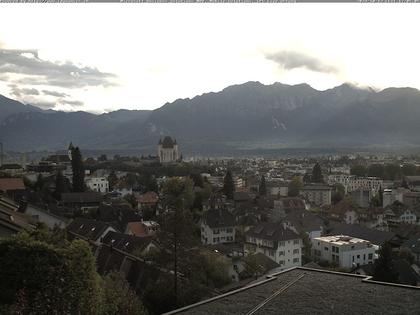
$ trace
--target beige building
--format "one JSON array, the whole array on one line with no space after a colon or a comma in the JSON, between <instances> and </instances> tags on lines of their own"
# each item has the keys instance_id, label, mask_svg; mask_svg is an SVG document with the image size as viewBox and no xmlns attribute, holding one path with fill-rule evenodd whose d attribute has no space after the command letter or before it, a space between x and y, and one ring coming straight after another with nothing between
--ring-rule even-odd
<instances>
[{"instance_id":1,"label":"beige building","mask_svg":"<svg viewBox=\"0 0 420 315\"><path fill-rule=\"evenodd\" d=\"M159 140L158 147L158 157L160 162L163 163L168 163L177 162L179 159L179 154L177 141L168 136L166 136L163 140L161 139Z\"/></svg>"}]
</instances>

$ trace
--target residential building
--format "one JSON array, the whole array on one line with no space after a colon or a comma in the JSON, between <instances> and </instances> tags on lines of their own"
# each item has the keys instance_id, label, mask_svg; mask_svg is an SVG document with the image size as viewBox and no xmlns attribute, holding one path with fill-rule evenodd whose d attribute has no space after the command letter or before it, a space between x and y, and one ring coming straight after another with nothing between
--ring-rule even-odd
<instances>
[{"instance_id":1,"label":"residential building","mask_svg":"<svg viewBox=\"0 0 420 315\"><path fill-rule=\"evenodd\" d=\"M163 140L161 139L159 140L158 147L158 155L157 153L160 162L163 163L173 163L178 161L179 159L179 154L177 141L168 136L166 136Z\"/></svg>"},{"instance_id":2,"label":"residential building","mask_svg":"<svg viewBox=\"0 0 420 315\"><path fill-rule=\"evenodd\" d=\"M279 199L273 200L273 207L272 212L270 216L270 220L274 222L278 221L285 217L288 213L301 210L305 210L306 209L306 205L304 200L300 198L296 197L286 197Z\"/></svg>"},{"instance_id":3,"label":"residential building","mask_svg":"<svg viewBox=\"0 0 420 315\"><path fill-rule=\"evenodd\" d=\"M109 190L109 183L106 177L90 177L85 180L86 185L89 189L89 190L98 192L103 193L107 193Z\"/></svg>"},{"instance_id":4,"label":"residential building","mask_svg":"<svg viewBox=\"0 0 420 315\"><path fill-rule=\"evenodd\" d=\"M350 196L353 201L360 207L363 208L367 208L370 206L370 202L373 197L373 195L372 191L368 190L364 190L360 189L361 190L355 190L351 192L350 191Z\"/></svg>"},{"instance_id":5,"label":"residential building","mask_svg":"<svg viewBox=\"0 0 420 315\"><path fill-rule=\"evenodd\" d=\"M335 264L344 268L350 268L374 262L375 257L375 253L379 246L375 246L369 241L344 235L335 235L333 236L325 236L312 239L312 250L315 261L324 261Z\"/></svg>"},{"instance_id":6,"label":"residential building","mask_svg":"<svg viewBox=\"0 0 420 315\"><path fill-rule=\"evenodd\" d=\"M26 189L22 178L0 178L0 193L4 193L8 195L11 198L16 201L18 201L23 197L25 193L25 189Z\"/></svg>"},{"instance_id":7,"label":"residential building","mask_svg":"<svg viewBox=\"0 0 420 315\"><path fill-rule=\"evenodd\" d=\"M133 235L141 237L149 236L153 236L154 235L158 232L160 227L158 223L154 221L139 221L137 222L128 222L124 233L129 235Z\"/></svg>"},{"instance_id":8,"label":"residential building","mask_svg":"<svg viewBox=\"0 0 420 315\"><path fill-rule=\"evenodd\" d=\"M20 232L34 230L36 222L29 216L20 212L20 206L11 199L5 196L0 195L0 237L7 237L16 234Z\"/></svg>"},{"instance_id":9,"label":"residential building","mask_svg":"<svg viewBox=\"0 0 420 315\"><path fill-rule=\"evenodd\" d=\"M409 188L416 191L420 191L420 176L407 176L406 175L405 180Z\"/></svg>"},{"instance_id":10,"label":"residential building","mask_svg":"<svg viewBox=\"0 0 420 315\"><path fill-rule=\"evenodd\" d=\"M138 209L141 210L145 209L146 208L154 208L156 207L159 200L159 197L157 193L153 191L149 191L141 195L136 197L136 198L138 205Z\"/></svg>"},{"instance_id":11,"label":"residential building","mask_svg":"<svg viewBox=\"0 0 420 315\"><path fill-rule=\"evenodd\" d=\"M339 175L332 174L334 175L328 175L327 180L328 184L332 185L339 184L343 185L345 189L345 193L349 193L356 190L368 190L377 193L383 186L383 180L379 178L375 177L358 177L354 175L338 174Z\"/></svg>"},{"instance_id":12,"label":"residential building","mask_svg":"<svg viewBox=\"0 0 420 315\"><path fill-rule=\"evenodd\" d=\"M66 207L76 210L81 210L82 212L86 212L90 210L97 210L101 203L103 199L102 194L97 192L75 192L71 193L61 193L61 204Z\"/></svg>"},{"instance_id":13,"label":"residential building","mask_svg":"<svg viewBox=\"0 0 420 315\"><path fill-rule=\"evenodd\" d=\"M402 196L402 203L403 203L407 206L415 206L420 204L420 192L416 191L417 192L413 192L407 191L408 192L404 192Z\"/></svg>"},{"instance_id":14,"label":"residential building","mask_svg":"<svg viewBox=\"0 0 420 315\"><path fill-rule=\"evenodd\" d=\"M302 233L306 233L310 239L316 238L321 236L325 230L325 224L323 220L318 216L306 210L297 210L290 212L283 218L283 222L286 222L287 226L294 230L298 234Z\"/></svg>"},{"instance_id":15,"label":"residential building","mask_svg":"<svg viewBox=\"0 0 420 315\"><path fill-rule=\"evenodd\" d=\"M37 222L41 222L45 224L48 228L52 229L56 227L61 228L65 228L69 222L70 220L66 218L61 217L48 211L44 209L42 209L31 204L28 204L25 208L24 213L29 216L30 216Z\"/></svg>"},{"instance_id":16,"label":"residential building","mask_svg":"<svg viewBox=\"0 0 420 315\"><path fill-rule=\"evenodd\" d=\"M210 245L233 242L235 241L235 222L234 217L228 210L221 208L217 209L211 209L203 213L201 224L201 240L202 244Z\"/></svg>"},{"instance_id":17,"label":"residential building","mask_svg":"<svg viewBox=\"0 0 420 315\"><path fill-rule=\"evenodd\" d=\"M115 232L117 231L111 225L104 222L94 220L90 219L81 218L77 218L67 226L67 231L70 237L90 241L98 245L100 244L107 233L112 231Z\"/></svg>"},{"instance_id":18,"label":"residential building","mask_svg":"<svg viewBox=\"0 0 420 315\"><path fill-rule=\"evenodd\" d=\"M405 189L400 189L385 189L383 190L383 194L382 205L384 208L392 204L396 201L403 203L403 198L405 191L408 191Z\"/></svg>"},{"instance_id":19,"label":"residential building","mask_svg":"<svg viewBox=\"0 0 420 315\"><path fill-rule=\"evenodd\" d=\"M285 269L298 266L301 266L302 247L303 245L302 240L299 235L284 223L261 223L248 230L245 234L245 251L247 254L256 253L262 253L279 264L281 269Z\"/></svg>"},{"instance_id":20,"label":"residential building","mask_svg":"<svg viewBox=\"0 0 420 315\"><path fill-rule=\"evenodd\" d=\"M108 231L102 239L101 243L111 246L114 249L118 249L127 253L146 254L152 249L157 249L157 244L153 241L153 237L147 236L145 237L141 237L133 235L129 235L112 231Z\"/></svg>"},{"instance_id":21,"label":"residential building","mask_svg":"<svg viewBox=\"0 0 420 315\"><path fill-rule=\"evenodd\" d=\"M303 198L304 198L310 203L316 206L329 205L331 205L332 189L330 186L322 185L306 185L301 189L300 194Z\"/></svg>"}]
</instances>

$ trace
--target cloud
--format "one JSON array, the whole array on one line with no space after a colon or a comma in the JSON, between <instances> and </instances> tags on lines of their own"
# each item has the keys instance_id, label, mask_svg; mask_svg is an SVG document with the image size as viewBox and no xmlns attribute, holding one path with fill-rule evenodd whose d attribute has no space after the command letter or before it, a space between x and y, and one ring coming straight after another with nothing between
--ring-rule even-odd
<instances>
[{"instance_id":1,"label":"cloud","mask_svg":"<svg viewBox=\"0 0 420 315\"><path fill-rule=\"evenodd\" d=\"M56 91L46 90L42 90L42 92L44 95L58 97L66 97L70 96L68 94Z\"/></svg>"},{"instance_id":2,"label":"cloud","mask_svg":"<svg viewBox=\"0 0 420 315\"><path fill-rule=\"evenodd\" d=\"M65 105L69 105L73 107L79 107L84 105L84 103L80 101L74 100L60 100L60 103Z\"/></svg>"},{"instance_id":3,"label":"cloud","mask_svg":"<svg viewBox=\"0 0 420 315\"><path fill-rule=\"evenodd\" d=\"M265 58L271 60L275 62L280 66L287 70L291 70L297 68L305 68L312 71L316 72L327 73L338 73L339 69L332 65L327 64L320 60L312 56L303 53L292 51L280 51L273 53L265 53Z\"/></svg>"},{"instance_id":4,"label":"cloud","mask_svg":"<svg viewBox=\"0 0 420 315\"><path fill-rule=\"evenodd\" d=\"M21 84L39 85L56 86L68 88L79 88L97 86L103 86L105 87L117 85L112 81L116 78L115 74L103 72L94 67L84 66L77 65L69 61L63 62L53 62L39 58L37 50L18 50L0 49L0 73L13 74L22 77L13 82Z\"/></svg>"},{"instance_id":5,"label":"cloud","mask_svg":"<svg viewBox=\"0 0 420 315\"><path fill-rule=\"evenodd\" d=\"M49 109L53 109L56 105L55 103L51 102L45 102L39 101L41 102L33 101L32 102L28 102L28 104L38 107L45 110Z\"/></svg>"},{"instance_id":6,"label":"cloud","mask_svg":"<svg viewBox=\"0 0 420 315\"><path fill-rule=\"evenodd\" d=\"M13 95L19 98L23 96L27 96L38 95L40 94L38 90L34 88L20 88L18 87L14 84L10 84L9 87L11 90L11 95Z\"/></svg>"}]
</instances>

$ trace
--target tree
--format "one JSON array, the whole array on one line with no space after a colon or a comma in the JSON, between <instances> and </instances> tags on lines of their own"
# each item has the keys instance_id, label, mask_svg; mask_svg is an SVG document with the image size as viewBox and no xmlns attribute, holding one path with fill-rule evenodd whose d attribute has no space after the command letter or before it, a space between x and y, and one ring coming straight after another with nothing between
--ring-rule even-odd
<instances>
[{"instance_id":1,"label":"tree","mask_svg":"<svg viewBox=\"0 0 420 315\"><path fill-rule=\"evenodd\" d=\"M300 236L302 239L303 244L302 251L302 264L305 264L311 261L312 261L312 253L311 255L312 244L310 239L307 233L306 232L302 232L301 231Z\"/></svg>"},{"instance_id":2,"label":"tree","mask_svg":"<svg viewBox=\"0 0 420 315\"><path fill-rule=\"evenodd\" d=\"M311 181L315 183L323 183L323 178L322 171L321 167L319 163L316 163L313 168L312 173Z\"/></svg>"},{"instance_id":3,"label":"tree","mask_svg":"<svg viewBox=\"0 0 420 315\"><path fill-rule=\"evenodd\" d=\"M290 197L294 197L298 196L303 186L303 184L299 177L295 176L296 177L293 177L288 186L288 196Z\"/></svg>"},{"instance_id":4,"label":"tree","mask_svg":"<svg viewBox=\"0 0 420 315\"><path fill-rule=\"evenodd\" d=\"M190 176L190 177L193 181L194 182L194 186L197 186L203 188L204 182L202 177L201 174L196 173L192 173Z\"/></svg>"},{"instance_id":5,"label":"tree","mask_svg":"<svg viewBox=\"0 0 420 315\"><path fill-rule=\"evenodd\" d=\"M120 314L125 315L137 314L139 315L146 314L144 307L135 293L130 287L128 283L120 273L116 272L112 272L103 277L104 299L103 310L103 314L110 315Z\"/></svg>"},{"instance_id":6,"label":"tree","mask_svg":"<svg viewBox=\"0 0 420 315\"><path fill-rule=\"evenodd\" d=\"M265 177L264 174L261 178L260 184L259 187L259 191L260 195L265 196L267 194L267 190L266 185Z\"/></svg>"},{"instance_id":7,"label":"tree","mask_svg":"<svg viewBox=\"0 0 420 315\"><path fill-rule=\"evenodd\" d=\"M232 174L230 170L228 170L224 178L224 182L223 191L227 198L229 199L233 199L235 188Z\"/></svg>"},{"instance_id":8,"label":"tree","mask_svg":"<svg viewBox=\"0 0 420 315\"><path fill-rule=\"evenodd\" d=\"M71 153L72 159L71 164L72 162L73 182L73 192L84 192L85 190L84 178L85 174L84 171L84 167L81 153L78 147L76 147L72 149Z\"/></svg>"},{"instance_id":9,"label":"tree","mask_svg":"<svg viewBox=\"0 0 420 315\"><path fill-rule=\"evenodd\" d=\"M117 182L118 184L118 179L114 170L112 170L109 175L108 177L109 187L110 191L113 191L116 187Z\"/></svg>"},{"instance_id":10,"label":"tree","mask_svg":"<svg viewBox=\"0 0 420 315\"><path fill-rule=\"evenodd\" d=\"M137 209L138 205L138 203L136 197L135 198L134 194L127 194L122 198L130 204L133 209Z\"/></svg>"},{"instance_id":11,"label":"tree","mask_svg":"<svg viewBox=\"0 0 420 315\"><path fill-rule=\"evenodd\" d=\"M182 180L175 178L171 178L165 182L162 188L163 196L163 204L166 210L161 219L161 230L158 236L159 241L162 245L164 249L162 253L164 257L160 259L170 264L174 271L173 282L173 298L172 303L175 308L180 304L178 298L180 294L178 283L178 277L180 272L186 274L189 267L188 259L189 255L189 249L197 245L198 241L193 238L194 232L194 226L193 217L191 211L194 196L193 191L193 182L189 178Z\"/></svg>"},{"instance_id":12,"label":"tree","mask_svg":"<svg viewBox=\"0 0 420 315\"><path fill-rule=\"evenodd\" d=\"M26 314L100 314L102 296L99 276L96 272L95 260L87 243L83 241L75 241L61 247L54 246L43 241L34 240L29 234L22 234L15 237L0 240L0 291L0 305L7 305L13 313ZM39 233L38 237L47 237Z\"/></svg>"},{"instance_id":13,"label":"tree","mask_svg":"<svg viewBox=\"0 0 420 315\"><path fill-rule=\"evenodd\" d=\"M406 176L412 176L417 175L417 169L416 165L412 164L404 164L401 169L403 175Z\"/></svg>"},{"instance_id":14,"label":"tree","mask_svg":"<svg viewBox=\"0 0 420 315\"><path fill-rule=\"evenodd\" d=\"M393 268L393 259L392 248L391 244L387 241L382 246L379 251L379 257L374 263L373 279L377 281L392 282L396 283L398 280L398 275L397 271Z\"/></svg>"},{"instance_id":15,"label":"tree","mask_svg":"<svg viewBox=\"0 0 420 315\"><path fill-rule=\"evenodd\" d=\"M62 170L59 170L56 175L56 178L55 189L53 193L54 198L58 200L62 199L61 198L61 194L69 192L69 190L67 180L63 175L61 171Z\"/></svg>"},{"instance_id":16,"label":"tree","mask_svg":"<svg viewBox=\"0 0 420 315\"><path fill-rule=\"evenodd\" d=\"M350 170L350 174L353 175L360 176L358 177L363 177L367 175L367 170L365 166L361 165L353 165Z\"/></svg>"},{"instance_id":17,"label":"tree","mask_svg":"<svg viewBox=\"0 0 420 315\"><path fill-rule=\"evenodd\" d=\"M386 177L385 176L385 170L383 165L381 164L371 164L368 168L368 170L367 175L370 176L382 178Z\"/></svg>"}]
</instances>

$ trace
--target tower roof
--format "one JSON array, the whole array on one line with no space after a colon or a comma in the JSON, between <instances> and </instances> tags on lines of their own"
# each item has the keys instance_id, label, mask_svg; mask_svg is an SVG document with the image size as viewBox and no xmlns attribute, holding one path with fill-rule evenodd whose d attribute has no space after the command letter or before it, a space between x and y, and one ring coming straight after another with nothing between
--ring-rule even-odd
<instances>
[{"instance_id":1,"label":"tower roof","mask_svg":"<svg viewBox=\"0 0 420 315\"><path fill-rule=\"evenodd\" d=\"M163 140L164 141L160 141L159 144L162 144L163 148L173 148L174 145L176 145L176 141L174 142L170 136L166 136Z\"/></svg>"}]
</instances>

